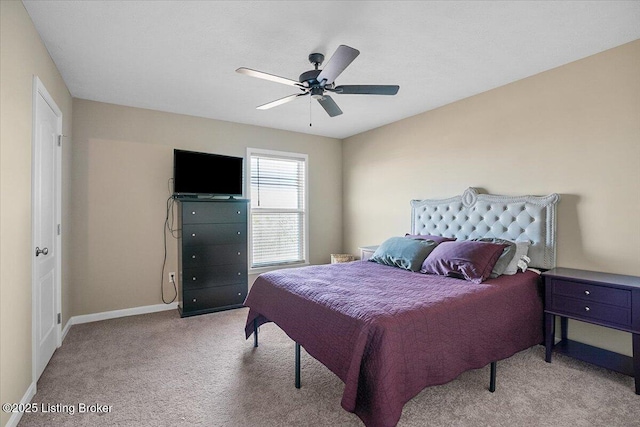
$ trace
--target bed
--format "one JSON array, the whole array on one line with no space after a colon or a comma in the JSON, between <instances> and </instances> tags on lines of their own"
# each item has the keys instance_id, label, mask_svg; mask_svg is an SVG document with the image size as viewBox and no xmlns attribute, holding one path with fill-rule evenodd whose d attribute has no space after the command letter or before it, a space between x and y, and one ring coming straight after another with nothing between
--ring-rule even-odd
<instances>
[{"instance_id":1,"label":"bed","mask_svg":"<svg viewBox=\"0 0 640 427\"><path fill-rule=\"evenodd\" d=\"M400 418L403 405L426 387L449 382L465 371L492 364L490 389L495 388L496 362L541 342L543 338L543 309L537 272L527 271L474 283L456 278L414 272L366 261L314 266L265 273L257 278L245 302L250 307L245 330L247 339L254 333L254 345L258 346L258 327L266 322L275 322L296 344L296 387L300 385L300 346L345 382L341 405L345 410L356 413L367 426L395 426ZM511 197L483 194L470 187L462 195L447 199L412 201L412 235L434 235L465 240L485 237L529 241L530 266L544 270L555 266L555 210L559 195Z\"/></svg>"}]
</instances>

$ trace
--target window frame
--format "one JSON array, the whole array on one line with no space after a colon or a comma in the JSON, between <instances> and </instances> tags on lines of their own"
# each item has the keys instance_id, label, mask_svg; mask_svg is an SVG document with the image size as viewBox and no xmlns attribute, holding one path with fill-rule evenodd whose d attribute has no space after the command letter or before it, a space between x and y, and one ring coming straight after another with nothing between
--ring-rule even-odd
<instances>
[{"instance_id":1,"label":"window frame","mask_svg":"<svg viewBox=\"0 0 640 427\"><path fill-rule=\"evenodd\" d=\"M258 267L253 267L253 234L252 230L253 214L253 209L250 201L248 205L249 207L249 217L248 221L249 237L248 241L249 245L248 256L248 260L249 274L258 274L264 272L285 268L289 268L310 265L309 258L309 205L308 201L309 197L309 160L307 154L255 148L247 147L245 182L245 192L247 199L251 200L252 196L251 189L251 158L255 155L264 155L268 157L287 159L292 159L304 162L304 180L303 215L304 225L303 229L304 251L304 260L300 262L287 263L267 265ZM282 210L269 208L264 210L270 210L277 212Z\"/></svg>"}]
</instances>

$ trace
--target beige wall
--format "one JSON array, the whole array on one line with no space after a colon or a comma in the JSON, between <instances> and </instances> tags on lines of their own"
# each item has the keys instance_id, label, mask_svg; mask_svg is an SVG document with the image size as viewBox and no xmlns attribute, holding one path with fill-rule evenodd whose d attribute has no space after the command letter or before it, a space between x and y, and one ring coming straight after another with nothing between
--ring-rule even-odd
<instances>
[{"instance_id":1,"label":"beige wall","mask_svg":"<svg viewBox=\"0 0 640 427\"><path fill-rule=\"evenodd\" d=\"M312 263L328 263L332 252L341 252L342 238L342 149L340 140L252 126L83 100L73 99L74 122L73 179L72 183L73 203L72 272L74 315L79 315L160 303L160 275L163 256L163 226L166 200L169 196L168 181L173 175L173 148L245 157L247 147L261 148L309 154L309 187L310 259ZM169 238L167 272L177 270L177 248L175 239ZM173 288L165 287L169 295L173 295Z\"/></svg>"},{"instance_id":2,"label":"beige wall","mask_svg":"<svg viewBox=\"0 0 640 427\"><path fill-rule=\"evenodd\" d=\"M245 156L247 146L309 154L311 263L328 263L330 252L357 252L357 246L376 243L409 230L409 199L448 197L474 185L502 195L562 193L558 223L558 265L640 275L640 76L640 41L635 42L343 141L225 122L72 99L20 1L0 1L0 353L0 402L19 402L31 382L31 168L32 75L38 75L64 114L63 133L74 137L63 146L63 325L71 316L160 303L159 284L162 259L162 229L168 181L172 174L172 148ZM572 337L630 354L630 335L572 322ZM176 270L176 244L170 240L167 271ZM6 423L10 415L0 413L0 426ZM619 209L623 199L627 209Z\"/></svg>"},{"instance_id":3,"label":"beige wall","mask_svg":"<svg viewBox=\"0 0 640 427\"><path fill-rule=\"evenodd\" d=\"M450 197L470 186L483 188L492 193L509 195L561 193L562 198L558 210L558 266L570 267L640 276L640 40L625 45L401 121L346 139L343 148L344 193L343 244L345 251L356 253L358 246L376 244L393 235L400 235L410 230L410 199ZM631 354L631 335L589 325L571 323L570 335L576 339Z\"/></svg>"},{"instance_id":4,"label":"beige wall","mask_svg":"<svg viewBox=\"0 0 640 427\"><path fill-rule=\"evenodd\" d=\"M21 2L17 1L0 1L0 213L0 378L0 402L19 402L32 382L31 349L31 262L32 258L31 207L32 85L33 74L39 77L63 113L63 133L71 136L71 115L72 99L56 67L43 44ZM63 236L63 270L62 299L64 320L68 319L71 313L68 280L68 242ZM69 141L63 149L63 212L69 212L68 173L71 149ZM0 416L0 425L6 425L10 414L2 412ZM63 227L69 228L68 218L63 218Z\"/></svg>"}]
</instances>

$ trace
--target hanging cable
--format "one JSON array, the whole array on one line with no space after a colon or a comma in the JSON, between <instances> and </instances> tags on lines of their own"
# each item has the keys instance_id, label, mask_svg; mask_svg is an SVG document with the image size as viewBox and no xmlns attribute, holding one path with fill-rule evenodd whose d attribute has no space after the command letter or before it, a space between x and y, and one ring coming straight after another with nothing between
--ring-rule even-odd
<instances>
[{"instance_id":1,"label":"hanging cable","mask_svg":"<svg viewBox=\"0 0 640 427\"><path fill-rule=\"evenodd\" d=\"M161 296L162 300L165 304L169 304L175 301L178 295L175 277L171 278L171 283L174 289L174 297L169 301L165 301L164 288L164 277L167 259L167 229L171 234L171 236L178 239L180 230L174 229L174 223L175 219L174 214L174 205L175 199L172 193L171 185L173 178L168 179L168 190L170 195L166 203L166 214L163 226L163 232L164 254L161 275Z\"/></svg>"},{"instance_id":2,"label":"hanging cable","mask_svg":"<svg viewBox=\"0 0 640 427\"><path fill-rule=\"evenodd\" d=\"M167 228L171 231L172 236L174 236L173 231L170 227L170 211L172 216L173 208L173 196L170 196L167 202L167 208L165 220L163 229L164 251L164 255L161 274L161 296L162 300L165 304L169 304L173 302L177 299L178 294L177 289L175 278L172 281L174 289L174 297L170 301L166 301L164 295L164 276L167 258ZM171 218L171 222L173 221Z\"/></svg>"}]
</instances>

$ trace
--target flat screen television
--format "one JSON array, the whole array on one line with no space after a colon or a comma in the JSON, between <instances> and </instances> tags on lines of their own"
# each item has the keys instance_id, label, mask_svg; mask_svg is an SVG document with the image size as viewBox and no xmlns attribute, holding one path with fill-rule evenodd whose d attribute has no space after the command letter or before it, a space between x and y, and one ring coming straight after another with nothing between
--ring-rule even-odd
<instances>
[{"instance_id":1,"label":"flat screen television","mask_svg":"<svg viewBox=\"0 0 640 427\"><path fill-rule=\"evenodd\" d=\"M243 197L243 158L174 149L174 194L179 195L231 196L236 197Z\"/></svg>"}]
</instances>

